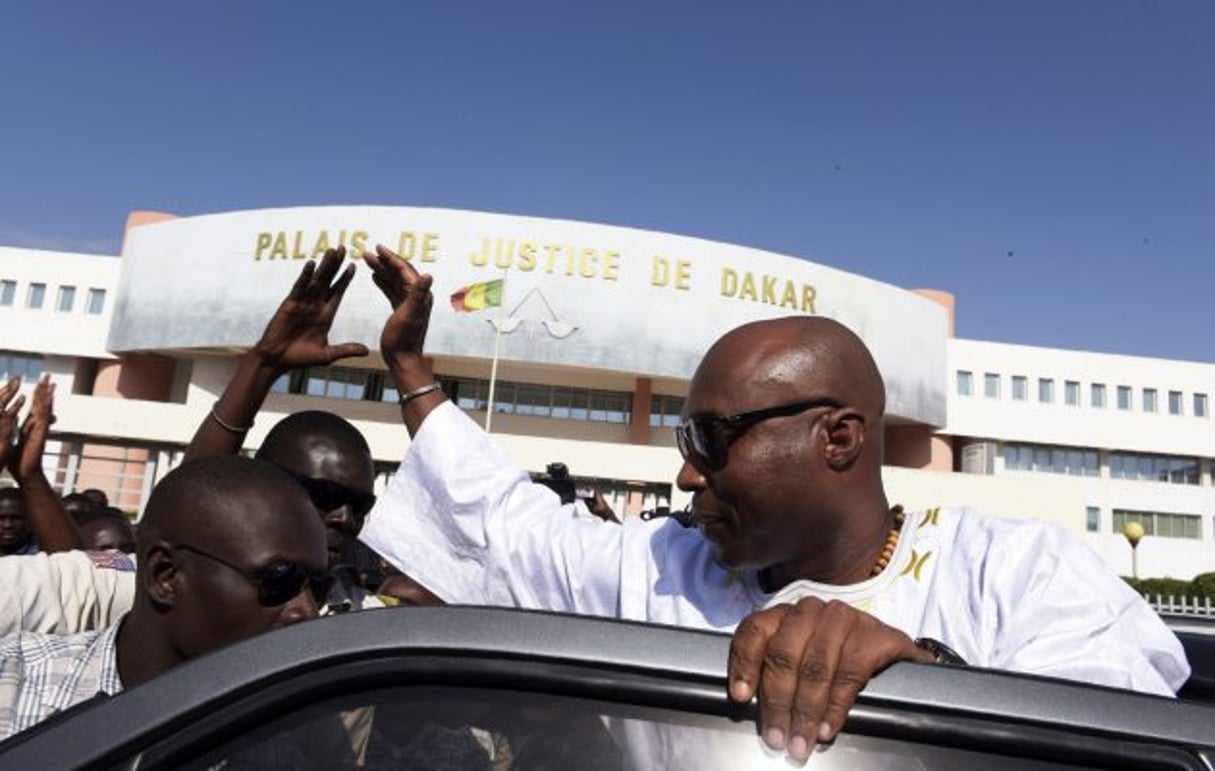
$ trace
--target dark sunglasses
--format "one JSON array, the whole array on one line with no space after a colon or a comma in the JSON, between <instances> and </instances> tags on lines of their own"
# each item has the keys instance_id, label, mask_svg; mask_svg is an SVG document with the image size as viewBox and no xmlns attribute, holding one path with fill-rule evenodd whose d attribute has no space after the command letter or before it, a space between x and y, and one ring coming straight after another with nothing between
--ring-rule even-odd
<instances>
[{"instance_id":1,"label":"dark sunglasses","mask_svg":"<svg viewBox=\"0 0 1215 771\"><path fill-rule=\"evenodd\" d=\"M682 422L675 430L677 445L683 458L708 470L715 471L725 467L730 443L756 423L773 418L793 415L812 409L826 407L836 409L842 406L839 402L828 399L813 399L777 406L747 411L725 416L696 416Z\"/></svg>"},{"instance_id":2,"label":"dark sunglasses","mask_svg":"<svg viewBox=\"0 0 1215 771\"><path fill-rule=\"evenodd\" d=\"M313 504L322 514L327 513L348 505L356 528L361 528L367 514L376 502L376 498L374 494L357 491L339 483L289 472L307 492Z\"/></svg>"},{"instance_id":3,"label":"dark sunglasses","mask_svg":"<svg viewBox=\"0 0 1215 771\"><path fill-rule=\"evenodd\" d=\"M334 582L333 576L327 571L310 569L293 562L275 562L268 566L249 572L214 554L186 544L176 544L175 548L202 556L227 567L241 575L258 589L258 601L261 606L269 608L279 607L294 599L307 584L318 608L325 604Z\"/></svg>"}]
</instances>

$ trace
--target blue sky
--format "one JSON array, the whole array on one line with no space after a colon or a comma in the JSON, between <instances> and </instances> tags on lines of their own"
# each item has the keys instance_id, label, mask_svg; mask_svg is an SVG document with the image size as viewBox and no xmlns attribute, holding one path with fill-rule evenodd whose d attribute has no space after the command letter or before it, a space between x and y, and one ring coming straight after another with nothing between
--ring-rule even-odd
<instances>
[{"instance_id":1,"label":"blue sky","mask_svg":"<svg viewBox=\"0 0 1215 771\"><path fill-rule=\"evenodd\" d=\"M187 215L266 206L360 204L441 206L583 220L681 233L792 254L902 286L943 288L958 295L958 336L1215 362L1210 305L1215 282L1215 4L1207 0L951 2L372 2L55 3L8 0L0 8L0 105L0 244L117 252L126 213L149 208Z\"/></svg>"}]
</instances>

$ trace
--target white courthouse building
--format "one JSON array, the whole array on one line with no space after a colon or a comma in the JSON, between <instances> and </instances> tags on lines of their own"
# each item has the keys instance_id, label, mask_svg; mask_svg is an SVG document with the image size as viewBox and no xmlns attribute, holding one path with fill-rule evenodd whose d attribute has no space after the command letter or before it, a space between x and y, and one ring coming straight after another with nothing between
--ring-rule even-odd
<instances>
[{"instance_id":1,"label":"white courthouse building","mask_svg":"<svg viewBox=\"0 0 1215 771\"><path fill-rule=\"evenodd\" d=\"M437 209L390 207L303 207L183 217L140 211L129 216L121 255L91 255L0 247L0 370L32 381L45 371L57 382L56 414L46 468L63 491L100 487L121 507L138 512L154 482L172 468L234 370L235 355L254 342L306 259L340 243L359 250L383 242L435 276L436 301L427 343L437 374L454 401L484 425L495 347L499 361L490 429L518 462L534 473L559 460L579 479L602 490L621 514L688 501L672 484L680 463L672 435L694 367L709 344L728 329L750 320L807 312L834 317L856 330L872 349L888 385L886 473L890 499L911 508L967 503L987 513L1049 520L1077 532L1119 573L1130 574L1130 548L1120 532L1126 521L1141 521L1148 534L1139 546L1139 575L1186 578L1215 569L1215 429L1209 400L1215 391L1215 365L957 339L952 336L954 299L946 292L900 288L799 258L683 236L568 221ZM253 449L279 417L306 408L342 413L363 431L385 476L396 466L409 442L383 362L376 354L280 379L247 441ZM374 351L388 306L361 268L337 318L331 340L364 342ZM504 305L475 313L457 313L445 298L465 284L505 277Z\"/></svg>"}]
</instances>

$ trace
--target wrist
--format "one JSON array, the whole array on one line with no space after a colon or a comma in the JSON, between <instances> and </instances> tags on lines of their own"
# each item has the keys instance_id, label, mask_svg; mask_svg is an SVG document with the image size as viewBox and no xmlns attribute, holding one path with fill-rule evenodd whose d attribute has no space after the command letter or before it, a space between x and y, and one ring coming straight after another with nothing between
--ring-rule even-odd
<instances>
[{"instance_id":1,"label":"wrist","mask_svg":"<svg viewBox=\"0 0 1215 771\"><path fill-rule=\"evenodd\" d=\"M27 473L23 473L19 470L13 470L13 476L19 487L26 489L32 487L49 487L49 481L40 464L37 468Z\"/></svg>"},{"instance_id":2,"label":"wrist","mask_svg":"<svg viewBox=\"0 0 1215 771\"><path fill-rule=\"evenodd\" d=\"M388 368L398 391L402 394L410 392L434 382L435 378L432 369L424 358L420 356L396 356L394 357L385 357Z\"/></svg>"},{"instance_id":3,"label":"wrist","mask_svg":"<svg viewBox=\"0 0 1215 771\"><path fill-rule=\"evenodd\" d=\"M274 380L289 369L281 363L281 352L274 351L266 347L260 342L241 356L240 366L255 376Z\"/></svg>"}]
</instances>

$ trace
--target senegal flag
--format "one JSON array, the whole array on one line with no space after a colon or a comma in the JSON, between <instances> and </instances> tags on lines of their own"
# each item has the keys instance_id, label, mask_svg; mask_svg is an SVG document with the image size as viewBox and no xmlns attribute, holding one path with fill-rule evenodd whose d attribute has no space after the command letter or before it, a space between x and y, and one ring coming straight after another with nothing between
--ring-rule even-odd
<instances>
[{"instance_id":1,"label":"senegal flag","mask_svg":"<svg viewBox=\"0 0 1215 771\"><path fill-rule=\"evenodd\" d=\"M503 278L489 281L471 284L460 289L451 295L450 301L453 308L456 312L471 312L502 305Z\"/></svg>"}]
</instances>

